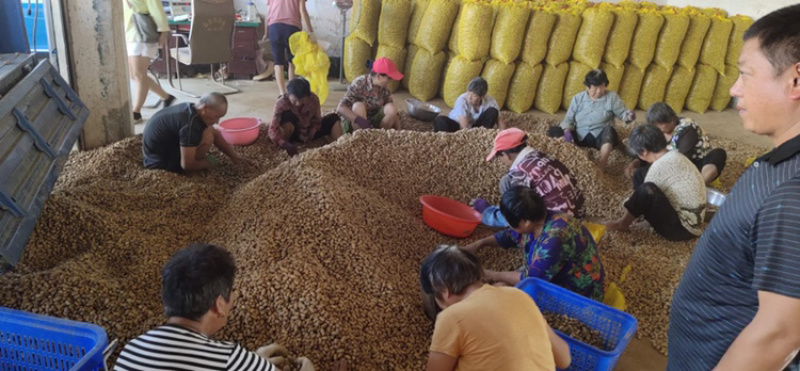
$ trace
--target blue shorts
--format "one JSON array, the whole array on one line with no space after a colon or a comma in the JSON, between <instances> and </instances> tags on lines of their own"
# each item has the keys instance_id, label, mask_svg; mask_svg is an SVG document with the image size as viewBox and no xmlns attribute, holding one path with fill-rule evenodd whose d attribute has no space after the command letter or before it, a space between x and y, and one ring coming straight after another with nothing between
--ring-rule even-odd
<instances>
[{"instance_id":1,"label":"blue shorts","mask_svg":"<svg viewBox=\"0 0 800 371\"><path fill-rule=\"evenodd\" d=\"M285 66L292 61L293 57L289 45L289 37L293 34L302 30L296 26L280 23L276 23L268 26L269 40L273 58L274 65L278 65Z\"/></svg>"}]
</instances>

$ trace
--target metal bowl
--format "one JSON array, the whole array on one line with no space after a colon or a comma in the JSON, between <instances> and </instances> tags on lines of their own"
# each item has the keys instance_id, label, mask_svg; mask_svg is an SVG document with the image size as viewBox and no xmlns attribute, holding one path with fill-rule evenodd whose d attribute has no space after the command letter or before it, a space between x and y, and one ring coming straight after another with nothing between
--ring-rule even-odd
<instances>
[{"instance_id":1,"label":"metal bowl","mask_svg":"<svg viewBox=\"0 0 800 371\"><path fill-rule=\"evenodd\" d=\"M719 207L723 204L726 198L726 194L718 190L711 188L707 188L707 203L714 206Z\"/></svg>"},{"instance_id":2,"label":"metal bowl","mask_svg":"<svg viewBox=\"0 0 800 371\"><path fill-rule=\"evenodd\" d=\"M441 113L441 109L434 105L411 98L406 99L407 108L407 112L413 117L419 120L424 121L433 121L435 117Z\"/></svg>"}]
</instances>

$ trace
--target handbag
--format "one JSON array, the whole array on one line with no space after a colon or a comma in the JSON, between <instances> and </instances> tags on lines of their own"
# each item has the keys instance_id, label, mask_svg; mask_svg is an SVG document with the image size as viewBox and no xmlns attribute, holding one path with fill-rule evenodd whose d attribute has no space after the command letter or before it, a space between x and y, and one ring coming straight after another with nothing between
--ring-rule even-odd
<instances>
[{"instance_id":1,"label":"handbag","mask_svg":"<svg viewBox=\"0 0 800 371\"><path fill-rule=\"evenodd\" d=\"M140 42L145 43L157 43L160 38L160 33L154 20L150 14L145 14L136 12L131 5L130 1L126 0L129 7L132 11L132 22L133 22Z\"/></svg>"}]
</instances>

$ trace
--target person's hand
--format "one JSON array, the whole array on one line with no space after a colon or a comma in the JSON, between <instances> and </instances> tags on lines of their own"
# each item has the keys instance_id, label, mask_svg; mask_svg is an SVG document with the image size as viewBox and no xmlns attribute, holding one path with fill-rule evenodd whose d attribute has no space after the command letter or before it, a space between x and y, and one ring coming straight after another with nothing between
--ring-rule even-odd
<instances>
[{"instance_id":1,"label":"person's hand","mask_svg":"<svg viewBox=\"0 0 800 371\"><path fill-rule=\"evenodd\" d=\"M497 281L495 274L497 272L488 269L484 269L483 272L483 276L484 282L491 283L493 283Z\"/></svg>"},{"instance_id":2,"label":"person's hand","mask_svg":"<svg viewBox=\"0 0 800 371\"><path fill-rule=\"evenodd\" d=\"M370 129L372 128L370 123L367 119L360 116L356 116L355 120L354 118L354 123L358 125L361 129Z\"/></svg>"},{"instance_id":3,"label":"person's hand","mask_svg":"<svg viewBox=\"0 0 800 371\"><path fill-rule=\"evenodd\" d=\"M481 240L479 240L465 246L459 247L463 250L469 252L475 255L482 246Z\"/></svg>"},{"instance_id":4,"label":"person's hand","mask_svg":"<svg viewBox=\"0 0 800 371\"><path fill-rule=\"evenodd\" d=\"M630 123L636 120L636 115L634 111L628 111L625 116L624 122L626 123Z\"/></svg>"},{"instance_id":5,"label":"person's hand","mask_svg":"<svg viewBox=\"0 0 800 371\"><path fill-rule=\"evenodd\" d=\"M298 151L297 146L287 141L282 144L281 147L282 148L287 151L288 155L291 157L293 157L298 154Z\"/></svg>"},{"instance_id":6,"label":"person's hand","mask_svg":"<svg viewBox=\"0 0 800 371\"><path fill-rule=\"evenodd\" d=\"M214 168L218 166L219 164L219 162L215 155L209 154L207 154L205 158L206 161L211 165L210 168Z\"/></svg>"},{"instance_id":7,"label":"person's hand","mask_svg":"<svg viewBox=\"0 0 800 371\"><path fill-rule=\"evenodd\" d=\"M300 371L315 371L315 367L311 361L308 358L304 357L299 357L295 360L295 364L300 367Z\"/></svg>"},{"instance_id":8,"label":"person's hand","mask_svg":"<svg viewBox=\"0 0 800 371\"><path fill-rule=\"evenodd\" d=\"M281 369L284 369L286 365L286 357L288 357L288 351L285 347L277 343L273 343L266 346L264 346L256 350L256 354L268 360L272 364Z\"/></svg>"},{"instance_id":9,"label":"person's hand","mask_svg":"<svg viewBox=\"0 0 800 371\"><path fill-rule=\"evenodd\" d=\"M308 32L308 38L311 43L316 44L317 44L317 39L314 33L315 32Z\"/></svg>"},{"instance_id":10,"label":"person's hand","mask_svg":"<svg viewBox=\"0 0 800 371\"><path fill-rule=\"evenodd\" d=\"M639 162L635 160L634 159L625 169L625 175L630 179L632 179L635 173L635 172L639 166Z\"/></svg>"},{"instance_id":11,"label":"person's hand","mask_svg":"<svg viewBox=\"0 0 800 371\"><path fill-rule=\"evenodd\" d=\"M572 130L565 130L564 133L564 140L569 143L573 143L574 141Z\"/></svg>"},{"instance_id":12,"label":"person's hand","mask_svg":"<svg viewBox=\"0 0 800 371\"><path fill-rule=\"evenodd\" d=\"M171 34L171 32L169 31L165 31L160 34L159 40L158 43L160 44L158 45L163 47L167 45L168 40Z\"/></svg>"},{"instance_id":13,"label":"person's hand","mask_svg":"<svg viewBox=\"0 0 800 371\"><path fill-rule=\"evenodd\" d=\"M477 198L473 200L472 199L471 205L475 210L482 214L490 205L489 202L482 198Z\"/></svg>"}]
</instances>

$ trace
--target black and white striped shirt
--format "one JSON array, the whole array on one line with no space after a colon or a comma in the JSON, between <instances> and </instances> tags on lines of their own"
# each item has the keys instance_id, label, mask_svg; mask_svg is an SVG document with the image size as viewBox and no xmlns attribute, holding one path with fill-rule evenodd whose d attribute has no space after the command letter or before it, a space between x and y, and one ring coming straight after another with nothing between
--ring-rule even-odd
<instances>
[{"instance_id":1,"label":"black and white striped shirt","mask_svg":"<svg viewBox=\"0 0 800 371\"><path fill-rule=\"evenodd\" d=\"M754 317L759 307L758 292L764 291L793 298L800 298L800 202L800 135L756 160L737 182L730 194L698 242L674 296L670 315L668 371L710 370L715 367L735 339Z\"/></svg>"},{"instance_id":2,"label":"black and white striped shirt","mask_svg":"<svg viewBox=\"0 0 800 371\"><path fill-rule=\"evenodd\" d=\"M277 369L263 358L234 343L213 340L202 334L176 325L168 324L154 329L128 342L117 360L114 370L124 371L131 370L184 370L201 371L210 370L259 370L272 371Z\"/></svg>"}]
</instances>

